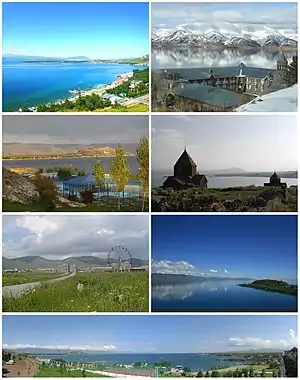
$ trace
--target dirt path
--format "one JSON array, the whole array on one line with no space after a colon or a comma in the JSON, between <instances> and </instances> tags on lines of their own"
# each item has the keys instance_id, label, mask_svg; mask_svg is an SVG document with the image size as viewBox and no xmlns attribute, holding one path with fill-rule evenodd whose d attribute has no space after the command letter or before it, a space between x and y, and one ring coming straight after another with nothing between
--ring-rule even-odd
<instances>
[{"instance_id":1,"label":"dirt path","mask_svg":"<svg viewBox=\"0 0 300 380\"><path fill-rule=\"evenodd\" d=\"M29 283L21 284L16 285L6 286L2 288L2 293L4 297L19 297L21 296L29 290L40 287L43 283L47 283L48 284L53 283L67 279L74 276L77 273L71 273L71 274L61 277L46 281L40 282Z\"/></svg>"},{"instance_id":2,"label":"dirt path","mask_svg":"<svg viewBox=\"0 0 300 380\"><path fill-rule=\"evenodd\" d=\"M37 364L32 361L21 361L23 362L18 362L12 365L3 365L3 368L5 368L10 372L5 376L8 377L12 378L19 377L32 377L36 374L37 370Z\"/></svg>"}]
</instances>

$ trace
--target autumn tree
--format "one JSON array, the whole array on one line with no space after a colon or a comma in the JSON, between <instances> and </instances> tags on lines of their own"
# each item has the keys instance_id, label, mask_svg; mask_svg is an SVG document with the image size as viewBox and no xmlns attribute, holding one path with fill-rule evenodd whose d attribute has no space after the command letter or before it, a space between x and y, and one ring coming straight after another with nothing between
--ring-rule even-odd
<instances>
[{"instance_id":1,"label":"autumn tree","mask_svg":"<svg viewBox=\"0 0 300 380\"><path fill-rule=\"evenodd\" d=\"M105 171L101 162L101 160L97 160L99 161L94 165L93 169L93 173L95 177L98 187L98 202L99 204L100 196L100 188L102 184L103 186L105 179Z\"/></svg>"},{"instance_id":2,"label":"autumn tree","mask_svg":"<svg viewBox=\"0 0 300 380\"><path fill-rule=\"evenodd\" d=\"M116 155L114 159L112 160L111 169L111 175L115 182L117 187L117 191L120 193L124 191L125 186L128 184L130 177L130 169L127 157L126 157L122 148L120 144L116 150ZM120 210L120 195L118 198L118 210Z\"/></svg>"},{"instance_id":3,"label":"autumn tree","mask_svg":"<svg viewBox=\"0 0 300 380\"><path fill-rule=\"evenodd\" d=\"M149 191L149 143L147 138L143 136L140 140L140 146L136 149L137 155L137 159L139 166L139 174L138 172L140 182L141 182L143 198L142 207L142 211L144 211L146 197Z\"/></svg>"}]
</instances>

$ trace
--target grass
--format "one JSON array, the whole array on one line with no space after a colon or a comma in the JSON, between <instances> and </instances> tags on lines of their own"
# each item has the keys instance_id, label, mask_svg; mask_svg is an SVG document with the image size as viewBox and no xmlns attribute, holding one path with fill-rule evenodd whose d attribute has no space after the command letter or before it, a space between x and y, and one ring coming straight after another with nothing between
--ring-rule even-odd
<instances>
[{"instance_id":1,"label":"grass","mask_svg":"<svg viewBox=\"0 0 300 380\"><path fill-rule=\"evenodd\" d=\"M60 277L62 275L55 273L34 273L30 272L32 273L17 273L3 274L2 277L2 286L7 286L34 282L45 281Z\"/></svg>"},{"instance_id":2,"label":"grass","mask_svg":"<svg viewBox=\"0 0 300 380\"><path fill-rule=\"evenodd\" d=\"M50 211L57 212L118 212L118 207L116 203L110 204L93 204L89 206L83 207L73 207L65 206L59 207ZM41 204L24 204L13 202L3 199L2 204L2 208L4 212L42 212L49 211ZM125 202L129 204L124 206L126 207L121 207L121 212L135 212L133 211L141 212L142 204L141 206L141 201L133 200L128 200ZM147 212L148 210L148 205L144 211Z\"/></svg>"},{"instance_id":3,"label":"grass","mask_svg":"<svg viewBox=\"0 0 300 380\"><path fill-rule=\"evenodd\" d=\"M37 374L33 377L66 377L71 378L92 377L110 377L108 376L102 375L85 371L83 376L82 370L72 370L62 369L59 367L50 367L45 366L45 367L40 366L38 371Z\"/></svg>"},{"instance_id":4,"label":"grass","mask_svg":"<svg viewBox=\"0 0 300 380\"><path fill-rule=\"evenodd\" d=\"M276 211L287 212L297 211L297 187L294 186L287 189L276 188L276 187L247 186L245 187L234 187L215 189L211 188L203 189L194 188L182 190L174 190L159 188L152 188L152 211L177 212L187 212L191 211L196 212L217 212L236 211L241 212L252 211L256 211L272 212Z\"/></svg>"},{"instance_id":5,"label":"grass","mask_svg":"<svg viewBox=\"0 0 300 380\"><path fill-rule=\"evenodd\" d=\"M18 298L10 297L3 297L2 303L4 312L147 312L149 309L148 291L149 287L148 272L133 272L121 273L103 272L98 274L88 273L78 273L73 277L62 281L58 283L48 284L44 283L40 289L28 291L28 293ZM78 281L84 284L84 290L81 292L77 291L77 285Z\"/></svg>"}]
</instances>

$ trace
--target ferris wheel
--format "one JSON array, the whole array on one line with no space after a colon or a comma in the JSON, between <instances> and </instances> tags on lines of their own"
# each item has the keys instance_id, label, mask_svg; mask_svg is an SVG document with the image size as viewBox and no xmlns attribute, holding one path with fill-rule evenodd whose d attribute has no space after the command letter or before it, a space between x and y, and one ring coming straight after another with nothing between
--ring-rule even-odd
<instances>
[{"instance_id":1,"label":"ferris wheel","mask_svg":"<svg viewBox=\"0 0 300 380\"><path fill-rule=\"evenodd\" d=\"M122 271L126 270L130 270L132 266L132 256L130 251L123 245L117 245L110 250L107 257L108 265L114 270Z\"/></svg>"}]
</instances>

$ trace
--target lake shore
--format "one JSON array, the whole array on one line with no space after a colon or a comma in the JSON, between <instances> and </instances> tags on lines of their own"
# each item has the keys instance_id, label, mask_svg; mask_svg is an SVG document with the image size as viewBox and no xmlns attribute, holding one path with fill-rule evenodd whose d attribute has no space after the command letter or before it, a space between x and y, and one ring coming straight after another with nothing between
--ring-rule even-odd
<instances>
[{"instance_id":1,"label":"lake shore","mask_svg":"<svg viewBox=\"0 0 300 380\"><path fill-rule=\"evenodd\" d=\"M2 161L22 160L43 160L47 159L48 160L63 159L74 158L78 159L93 158L105 158L103 157L109 158L113 158L117 156L115 155L83 155L79 156L70 154L71 155L55 156L31 156L25 157L13 156L9 158L3 158L2 156ZM134 154L124 154L125 157L136 157L136 155Z\"/></svg>"}]
</instances>

